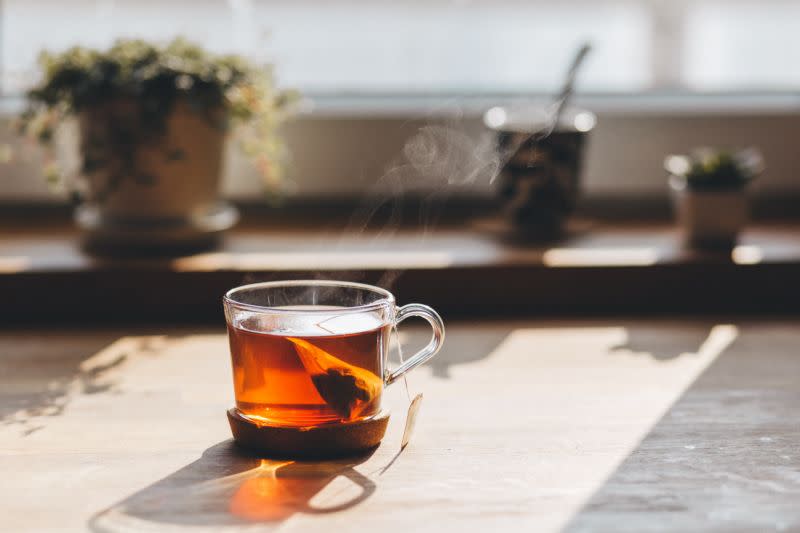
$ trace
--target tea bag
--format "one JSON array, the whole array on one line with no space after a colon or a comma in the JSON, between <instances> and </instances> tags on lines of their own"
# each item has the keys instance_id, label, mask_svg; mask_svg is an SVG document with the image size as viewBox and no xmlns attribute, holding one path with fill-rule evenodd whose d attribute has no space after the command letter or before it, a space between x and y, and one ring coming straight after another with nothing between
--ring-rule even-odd
<instances>
[{"instance_id":1,"label":"tea bag","mask_svg":"<svg viewBox=\"0 0 800 533\"><path fill-rule=\"evenodd\" d=\"M367 370L345 362L307 341L299 338L287 337L294 345L295 350L318 392L328 405L344 418L349 419L359 416L380 394L383 383L381 378Z\"/></svg>"},{"instance_id":2,"label":"tea bag","mask_svg":"<svg viewBox=\"0 0 800 533\"><path fill-rule=\"evenodd\" d=\"M420 407L423 395L419 392L410 403L407 414L405 426L401 441L401 450L405 448L409 443L416 424L416 420Z\"/></svg>"}]
</instances>

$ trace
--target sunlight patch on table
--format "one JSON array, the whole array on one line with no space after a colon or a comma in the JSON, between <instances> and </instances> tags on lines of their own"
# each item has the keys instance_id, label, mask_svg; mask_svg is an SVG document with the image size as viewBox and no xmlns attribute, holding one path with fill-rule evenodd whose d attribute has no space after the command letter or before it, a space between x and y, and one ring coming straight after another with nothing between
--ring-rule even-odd
<instances>
[{"instance_id":1,"label":"sunlight patch on table","mask_svg":"<svg viewBox=\"0 0 800 533\"><path fill-rule=\"evenodd\" d=\"M698 331L696 345L673 343L677 356L661 360L624 327L558 327L505 329L492 349L480 349L481 358L457 360L464 352L441 354L453 358L447 379L421 369L414 372L415 388L426 395L413 442L397 457L406 399L401 386L388 387L386 407L394 406L391 426L381 446L362 463L329 471L288 466L272 477L273 464L253 464L225 444L231 436L223 414L233 403L229 350L225 334L124 337L85 359L63 387L61 411L57 416L33 415L43 428L27 437L12 426L0 426L0 450L16 456L3 464L9 488L0 493L13 512L4 518L12 524L30 523L33 509L41 509L41 489L47 486L48 516L58 518L65 528L86 529L87 512L98 513L92 525L113 524L116 530L187 530L186 523L174 524L175 516L201 517L192 530L215 531L265 527L263 523L243 524L231 506L265 520L277 515L286 529L325 533L359 523L386 531L436 530L446 519L449 528L467 531L488 523L523 531L559 531L581 508L673 404L739 335L736 327L723 325ZM278 500L275 493L286 489L286 499ZM261 498L280 505L267 509ZM360 494L368 488L369 498L359 502ZM453 338L457 338L460 326L453 324ZM359 503L345 508L339 504L354 501Z\"/></svg>"},{"instance_id":2,"label":"sunlight patch on table","mask_svg":"<svg viewBox=\"0 0 800 533\"><path fill-rule=\"evenodd\" d=\"M429 405L448 402L448 416L429 422L423 436L430 439L433 425L448 435L465 435L471 446L487 449L486 464L472 467L489 471L499 485L468 487L470 479L459 479L458 473L440 477L448 480L448 489L461 493L469 488L473 505L526 508L536 519L535 526L537 531L559 531L574 516L708 366L739 336L735 326L715 325L695 349L669 359L660 359L645 351L630 352L618 349L628 342L629 331L622 327L516 329L483 360L451 368L452 377L425 394ZM519 458L513 463L489 460L497 454ZM480 426L484 438L477 442L468 428ZM448 442L455 449L467 444Z\"/></svg>"}]
</instances>

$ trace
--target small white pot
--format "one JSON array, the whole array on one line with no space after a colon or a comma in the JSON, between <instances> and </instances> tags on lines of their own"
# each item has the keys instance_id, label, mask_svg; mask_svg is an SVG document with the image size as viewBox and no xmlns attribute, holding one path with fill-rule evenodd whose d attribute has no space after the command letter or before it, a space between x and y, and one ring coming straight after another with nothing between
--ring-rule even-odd
<instances>
[{"instance_id":1,"label":"small white pot","mask_svg":"<svg viewBox=\"0 0 800 533\"><path fill-rule=\"evenodd\" d=\"M700 248L729 248L735 246L738 235L747 223L749 215L748 197L744 189L716 191L698 191L689 189L685 184L673 179L671 185L674 210L682 233L684 243L690 246Z\"/></svg>"}]
</instances>

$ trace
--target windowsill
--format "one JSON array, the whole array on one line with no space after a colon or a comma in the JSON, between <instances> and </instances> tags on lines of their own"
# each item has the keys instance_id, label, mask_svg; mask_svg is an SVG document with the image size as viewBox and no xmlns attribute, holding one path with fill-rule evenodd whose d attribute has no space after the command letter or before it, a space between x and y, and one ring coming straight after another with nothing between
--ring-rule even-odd
<instances>
[{"instance_id":1,"label":"windowsill","mask_svg":"<svg viewBox=\"0 0 800 533\"><path fill-rule=\"evenodd\" d=\"M80 249L80 234L63 219L23 230L10 226L0 240L0 289L7 303L0 312L5 321L25 322L45 320L86 322L162 318L176 321L213 320L219 319L219 297L228 288L250 281L287 278L330 277L390 285L403 301L426 301L448 316L488 313L499 314L588 314L687 312L795 312L800 298L795 277L800 261L797 223L757 225L747 231L733 254L703 253L684 250L671 223L618 224L576 220L566 240L550 245L532 245L514 241L497 218L469 219L452 217L426 232L412 224L378 236L377 230L347 231L347 219L332 213L316 219L246 218L246 222L229 234L218 250L171 258L105 259L87 255Z\"/></svg>"}]
</instances>

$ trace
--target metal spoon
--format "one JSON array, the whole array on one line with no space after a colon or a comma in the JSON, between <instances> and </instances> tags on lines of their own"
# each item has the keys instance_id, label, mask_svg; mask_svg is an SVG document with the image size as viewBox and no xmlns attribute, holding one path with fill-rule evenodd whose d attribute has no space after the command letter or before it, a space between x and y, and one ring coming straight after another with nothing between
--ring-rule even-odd
<instances>
[{"instance_id":1,"label":"metal spoon","mask_svg":"<svg viewBox=\"0 0 800 533\"><path fill-rule=\"evenodd\" d=\"M554 131L558 124L562 114L573 93L575 79L579 70L588 54L591 50L591 44L587 41L578 50L571 63L561 90L554 101L551 105L552 112L548 127L544 130L544 134L539 140L547 137Z\"/></svg>"}]
</instances>

